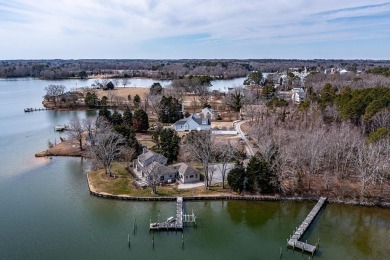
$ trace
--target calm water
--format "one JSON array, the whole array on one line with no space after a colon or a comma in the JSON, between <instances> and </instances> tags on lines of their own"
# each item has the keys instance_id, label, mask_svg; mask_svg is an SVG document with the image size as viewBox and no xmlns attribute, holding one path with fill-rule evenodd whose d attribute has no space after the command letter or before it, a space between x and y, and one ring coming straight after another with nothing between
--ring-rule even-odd
<instances>
[{"instance_id":1,"label":"calm water","mask_svg":"<svg viewBox=\"0 0 390 260\"><path fill-rule=\"evenodd\" d=\"M286 239L291 235L294 228L299 225L314 204L286 202L278 203L256 202L186 202L185 206L188 211L194 210L198 217L198 228L187 228L184 232L185 243L182 249L180 232L161 233L155 235L155 247L152 249L152 235L148 230L149 220L165 219L175 213L175 203L171 202L162 203L148 202L143 203L107 200L89 196L85 174L88 163L78 158L34 158L33 153L46 149L48 140L59 139L60 135L53 130L53 125L65 123L74 116L85 117L91 115L84 112L64 112L46 111L27 113L22 112L24 107L39 107L44 88L50 82L28 79L17 80L0 80L0 255L0 259L279 259L279 251L281 246L283 251L283 259L308 259L299 253L285 250ZM313 244L320 238L321 245L317 259L388 259L390 255L390 210L336 205L327 205L304 239ZM132 232L134 219L139 226L135 236ZM127 246L127 236L131 232L131 250ZM68 88L74 81L63 81Z\"/></svg>"}]
</instances>

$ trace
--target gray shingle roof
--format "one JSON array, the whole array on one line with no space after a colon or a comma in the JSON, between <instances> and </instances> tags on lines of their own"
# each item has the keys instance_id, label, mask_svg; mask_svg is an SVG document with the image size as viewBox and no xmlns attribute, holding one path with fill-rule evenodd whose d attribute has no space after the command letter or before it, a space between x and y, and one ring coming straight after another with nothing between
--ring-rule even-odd
<instances>
[{"instance_id":1,"label":"gray shingle roof","mask_svg":"<svg viewBox=\"0 0 390 260\"><path fill-rule=\"evenodd\" d=\"M179 173L185 175L183 176L187 176L193 174L197 174L200 172L191 166L185 163L179 163L177 164L176 164L169 166L175 169L178 170Z\"/></svg>"}]
</instances>

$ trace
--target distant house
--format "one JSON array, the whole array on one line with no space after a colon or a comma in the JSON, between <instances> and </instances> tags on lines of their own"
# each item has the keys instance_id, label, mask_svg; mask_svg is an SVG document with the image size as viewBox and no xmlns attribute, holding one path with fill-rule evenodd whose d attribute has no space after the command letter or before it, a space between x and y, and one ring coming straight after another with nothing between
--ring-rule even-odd
<instances>
[{"instance_id":1,"label":"distant house","mask_svg":"<svg viewBox=\"0 0 390 260\"><path fill-rule=\"evenodd\" d=\"M178 174L177 175L178 180L183 183L190 183L199 182L200 180L200 172L194 168L192 166L185 163L180 163L169 166L176 170Z\"/></svg>"},{"instance_id":2,"label":"distant house","mask_svg":"<svg viewBox=\"0 0 390 260\"><path fill-rule=\"evenodd\" d=\"M168 160L166 157L158 153L148 150L145 147L144 150L142 154L138 156L134 164L135 169L139 174L140 172L139 177L145 177L149 169L148 167L154 162L160 163L162 165L166 165Z\"/></svg>"},{"instance_id":3,"label":"distant house","mask_svg":"<svg viewBox=\"0 0 390 260\"><path fill-rule=\"evenodd\" d=\"M299 103L300 102L304 101L306 97L306 94L302 88L293 88L292 93L291 99L295 102Z\"/></svg>"},{"instance_id":4,"label":"distant house","mask_svg":"<svg viewBox=\"0 0 390 260\"><path fill-rule=\"evenodd\" d=\"M174 123L172 127L178 132L183 131L203 130L209 130L211 126L211 124L210 119L206 118L201 118L200 116L192 114L188 117L180 120Z\"/></svg>"},{"instance_id":5,"label":"distant house","mask_svg":"<svg viewBox=\"0 0 390 260\"><path fill-rule=\"evenodd\" d=\"M213 109L206 107L204 108L203 108L201 112L197 114L201 117L206 118L207 118L211 120L214 120L214 114Z\"/></svg>"}]
</instances>

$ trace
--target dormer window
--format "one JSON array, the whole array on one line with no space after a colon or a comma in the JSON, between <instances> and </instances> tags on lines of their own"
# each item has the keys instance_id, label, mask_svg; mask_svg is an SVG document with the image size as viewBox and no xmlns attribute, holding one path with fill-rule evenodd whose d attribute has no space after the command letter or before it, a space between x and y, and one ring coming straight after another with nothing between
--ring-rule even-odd
<instances>
[{"instance_id":1,"label":"dormer window","mask_svg":"<svg viewBox=\"0 0 390 260\"><path fill-rule=\"evenodd\" d=\"M205 125L206 125L208 120L206 119L202 119L202 124Z\"/></svg>"}]
</instances>

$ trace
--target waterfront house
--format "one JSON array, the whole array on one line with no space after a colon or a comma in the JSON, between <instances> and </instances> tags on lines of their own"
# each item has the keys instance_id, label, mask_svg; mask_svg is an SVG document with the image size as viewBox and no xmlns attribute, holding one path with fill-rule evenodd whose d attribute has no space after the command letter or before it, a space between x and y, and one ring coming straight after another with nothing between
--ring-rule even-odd
<instances>
[{"instance_id":1,"label":"waterfront house","mask_svg":"<svg viewBox=\"0 0 390 260\"><path fill-rule=\"evenodd\" d=\"M172 127L178 132L183 131L188 131L199 130L197 131L204 130L209 130L211 126L211 123L209 118L203 118L197 115L193 114L188 117L183 119L181 119L174 123Z\"/></svg>"},{"instance_id":2,"label":"waterfront house","mask_svg":"<svg viewBox=\"0 0 390 260\"><path fill-rule=\"evenodd\" d=\"M157 162L163 165L166 165L168 160L166 157L158 153L149 150L145 148L144 147L143 153L137 157L134 164L134 168L136 172L141 176L138 177L145 177L146 174L148 170L148 166L154 162Z\"/></svg>"},{"instance_id":3,"label":"waterfront house","mask_svg":"<svg viewBox=\"0 0 390 260\"><path fill-rule=\"evenodd\" d=\"M169 166L171 167L177 171L177 176L178 180L182 183L190 183L199 182L200 180L200 172L196 169L192 167L192 166L185 163L180 163Z\"/></svg>"},{"instance_id":4,"label":"waterfront house","mask_svg":"<svg viewBox=\"0 0 390 260\"><path fill-rule=\"evenodd\" d=\"M177 177L177 171L175 168L169 167L165 165L155 161L156 162L152 162L147 168L148 171L150 176L158 176L159 180L159 183L170 183L175 182L175 180Z\"/></svg>"}]
</instances>

